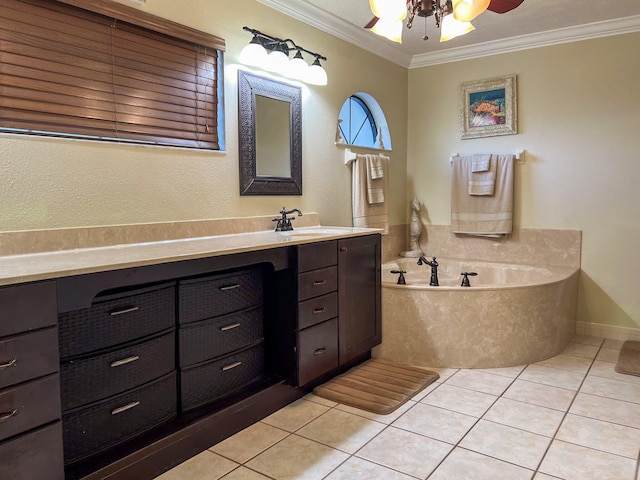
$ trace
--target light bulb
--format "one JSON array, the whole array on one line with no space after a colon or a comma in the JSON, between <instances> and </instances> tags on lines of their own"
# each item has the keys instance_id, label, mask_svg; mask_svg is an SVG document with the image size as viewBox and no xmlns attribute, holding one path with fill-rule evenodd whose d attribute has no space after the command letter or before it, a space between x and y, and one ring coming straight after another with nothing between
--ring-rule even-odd
<instances>
[{"instance_id":1,"label":"light bulb","mask_svg":"<svg viewBox=\"0 0 640 480\"><path fill-rule=\"evenodd\" d=\"M316 58L312 65L309 67L308 72L306 79L307 83L315 85L327 85L328 81L327 74L323 67L322 67L318 58Z\"/></svg>"},{"instance_id":2,"label":"light bulb","mask_svg":"<svg viewBox=\"0 0 640 480\"><path fill-rule=\"evenodd\" d=\"M268 54L266 65L263 67L267 70L277 73L285 73L288 67L289 59L286 53L277 47Z\"/></svg>"},{"instance_id":3,"label":"light bulb","mask_svg":"<svg viewBox=\"0 0 640 480\"><path fill-rule=\"evenodd\" d=\"M290 60L287 69L287 76L299 80L303 80L307 77L308 71L310 67L304 59L300 51L298 50L294 58Z\"/></svg>"},{"instance_id":4,"label":"light bulb","mask_svg":"<svg viewBox=\"0 0 640 480\"><path fill-rule=\"evenodd\" d=\"M381 17L371 29L371 31L392 41L398 43L402 43L402 37L403 23L401 20L395 21L390 21L382 18Z\"/></svg>"},{"instance_id":5,"label":"light bulb","mask_svg":"<svg viewBox=\"0 0 640 480\"><path fill-rule=\"evenodd\" d=\"M471 21L486 10L490 4L490 0L454 0L453 5L453 14L455 19L462 22L469 22Z\"/></svg>"},{"instance_id":6,"label":"light bulb","mask_svg":"<svg viewBox=\"0 0 640 480\"><path fill-rule=\"evenodd\" d=\"M266 63L268 54L264 47L260 43L255 35L253 39L248 45L244 47L240 54L239 61L244 64L252 66L263 67Z\"/></svg>"},{"instance_id":7,"label":"light bulb","mask_svg":"<svg viewBox=\"0 0 640 480\"><path fill-rule=\"evenodd\" d=\"M441 27L441 35L440 42L444 42L465 34L475 29L475 28L471 23L467 22L461 22L455 19L453 14L450 14L443 17Z\"/></svg>"},{"instance_id":8,"label":"light bulb","mask_svg":"<svg viewBox=\"0 0 640 480\"><path fill-rule=\"evenodd\" d=\"M380 19L384 19L390 21L401 21L405 19L407 15L407 4L406 0L369 0L371 10L374 15Z\"/></svg>"}]
</instances>

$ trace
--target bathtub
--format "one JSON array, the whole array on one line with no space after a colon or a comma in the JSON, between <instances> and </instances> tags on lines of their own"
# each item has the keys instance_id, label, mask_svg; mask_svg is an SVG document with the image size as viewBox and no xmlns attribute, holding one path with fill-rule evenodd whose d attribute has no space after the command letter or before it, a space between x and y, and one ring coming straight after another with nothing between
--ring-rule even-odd
<instances>
[{"instance_id":1,"label":"bathtub","mask_svg":"<svg viewBox=\"0 0 640 480\"><path fill-rule=\"evenodd\" d=\"M449 258L438 258L438 274L440 286L429 286L431 266L418 266L416 258L402 258L382 265L382 319L383 343L372 352L377 357L417 366L461 368L499 368L533 363L552 357L563 351L575 333L578 279L578 268L508 264ZM470 287L461 287L461 272L477 272L479 276L469 276ZM405 270L406 285L396 285L398 276L390 271L399 269Z\"/></svg>"}]
</instances>

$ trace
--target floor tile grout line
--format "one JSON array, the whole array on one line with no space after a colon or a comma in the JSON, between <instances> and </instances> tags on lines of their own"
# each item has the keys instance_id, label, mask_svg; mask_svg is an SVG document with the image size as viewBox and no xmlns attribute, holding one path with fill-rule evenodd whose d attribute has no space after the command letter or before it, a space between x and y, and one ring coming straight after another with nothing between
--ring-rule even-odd
<instances>
[{"instance_id":1,"label":"floor tile grout line","mask_svg":"<svg viewBox=\"0 0 640 480\"><path fill-rule=\"evenodd\" d=\"M594 363L596 358L600 351L603 347L604 343L604 339L603 339L586 372L580 384L566 410L554 433L537 466L534 475L538 473L546 473L539 470L551 447L556 439L557 435L569 413L577 397L581 390Z\"/></svg>"}]
</instances>

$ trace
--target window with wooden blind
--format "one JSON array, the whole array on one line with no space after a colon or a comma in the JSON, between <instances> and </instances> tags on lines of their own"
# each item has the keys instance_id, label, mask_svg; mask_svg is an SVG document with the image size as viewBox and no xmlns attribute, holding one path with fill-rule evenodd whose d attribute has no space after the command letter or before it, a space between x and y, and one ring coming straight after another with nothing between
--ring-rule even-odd
<instances>
[{"instance_id":1,"label":"window with wooden blind","mask_svg":"<svg viewBox=\"0 0 640 480\"><path fill-rule=\"evenodd\" d=\"M225 44L222 39L148 14L137 9L105 0L0 0L0 131L18 133L218 150L220 146L218 113L221 96L222 54Z\"/></svg>"}]
</instances>

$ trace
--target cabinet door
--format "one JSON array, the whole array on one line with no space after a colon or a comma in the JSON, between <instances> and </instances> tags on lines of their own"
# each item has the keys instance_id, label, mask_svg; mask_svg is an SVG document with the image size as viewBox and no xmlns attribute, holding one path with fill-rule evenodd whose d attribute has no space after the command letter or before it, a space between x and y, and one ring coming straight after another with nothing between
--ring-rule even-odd
<instances>
[{"instance_id":1,"label":"cabinet door","mask_svg":"<svg viewBox=\"0 0 640 480\"><path fill-rule=\"evenodd\" d=\"M381 343L381 282L380 259L380 234L365 236L340 240L338 249L339 317L339 356L341 365L365 353L375 346Z\"/></svg>"}]
</instances>

